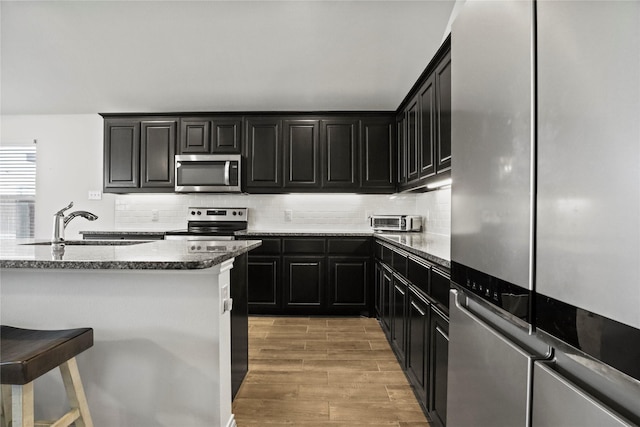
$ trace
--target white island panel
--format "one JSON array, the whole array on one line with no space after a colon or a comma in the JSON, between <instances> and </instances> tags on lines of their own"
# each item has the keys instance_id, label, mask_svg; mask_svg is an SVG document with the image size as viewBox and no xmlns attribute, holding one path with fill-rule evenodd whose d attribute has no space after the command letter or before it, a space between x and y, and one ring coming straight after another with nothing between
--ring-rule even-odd
<instances>
[{"instance_id":1,"label":"white island panel","mask_svg":"<svg viewBox=\"0 0 640 427\"><path fill-rule=\"evenodd\" d=\"M210 268L190 270L92 270L7 268L0 271L1 289L1 324L33 329L59 329L89 327L94 328L94 346L78 356L78 363L95 426L146 427L166 426L203 427L236 425L231 412L230 315L222 310L221 289L229 285L229 271L233 263L232 259ZM58 415L66 403L60 374L55 369L36 381L36 417L46 419Z\"/></svg>"}]
</instances>

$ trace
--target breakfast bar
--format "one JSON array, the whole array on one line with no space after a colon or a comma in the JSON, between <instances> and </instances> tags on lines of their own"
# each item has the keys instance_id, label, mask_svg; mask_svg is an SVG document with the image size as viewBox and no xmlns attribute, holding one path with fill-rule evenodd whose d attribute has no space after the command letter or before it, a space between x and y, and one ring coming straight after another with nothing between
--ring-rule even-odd
<instances>
[{"instance_id":1,"label":"breakfast bar","mask_svg":"<svg viewBox=\"0 0 640 427\"><path fill-rule=\"evenodd\" d=\"M77 357L89 405L95 425L112 426L235 426L231 407L230 309L232 309L230 274L235 258L259 246L259 240L239 241L193 242L181 241L127 242L119 241L67 242L63 247L35 241L0 241L0 320L3 325L37 329L61 329L88 327L94 328L94 346ZM58 392L63 383L56 371L50 371L35 383L36 419L55 418L66 403Z\"/></svg>"}]
</instances>

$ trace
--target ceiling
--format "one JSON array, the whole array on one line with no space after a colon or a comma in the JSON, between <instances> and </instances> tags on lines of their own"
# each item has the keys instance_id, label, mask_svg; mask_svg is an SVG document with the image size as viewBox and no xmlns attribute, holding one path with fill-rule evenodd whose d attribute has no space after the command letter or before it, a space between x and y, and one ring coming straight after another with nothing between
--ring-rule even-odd
<instances>
[{"instance_id":1,"label":"ceiling","mask_svg":"<svg viewBox=\"0 0 640 427\"><path fill-rule=\"evenodd\" d=\"M4 1L0 2L1 26L0 106L2 114L78 114L104 112L252 111L395 110L443 41L455 0L407 1L33 1Z\"/></svg>"}]
</instances>

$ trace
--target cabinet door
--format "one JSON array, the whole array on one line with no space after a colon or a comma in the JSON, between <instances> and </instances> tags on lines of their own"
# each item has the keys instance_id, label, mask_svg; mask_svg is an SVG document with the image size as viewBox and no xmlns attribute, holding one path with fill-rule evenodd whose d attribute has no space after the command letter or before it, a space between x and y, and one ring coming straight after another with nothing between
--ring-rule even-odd
<instances>
[{"instance_id":1,"label":"cabinet door","mask_svg":"<svg viewBox=\"0 0 640 427\"><path fill-rule=\"evenodd\" d=\"M382 309L384 301L383 284L383 269L380 264L376 261L374 269L374 306L375 314L376 318L381 319L383 313Z\"/></svg>"},{"instance_id":2,"label":"cabinet door","mask_svg":"<svg viewBox=\"0 0 640 427\"><path fill-rule=\"evenodd\" d=\"M321 160L322 164L322 187L334 189L349 189L353 190L359 186L358 131L358 120L344 119L346 120L335 119L333 120L322 120L320 127L320 136L322 156Z\"/></svg>"},{"instance_id":3,"label":"cabinet door","mask_svg":"<svg viewBox=\"0 0 640 427\"><path fill-rule=\"evenodd\" d=\"M448 351L449 339L448 335L449 323L446 317L439 311L431 308L430 347L429 403L428 409L432 419L437 420L442 426L446 426L447 408L447 391Z\"/></svg>"},{"instance_id":4,"label":"cabinet door","mask_svg":"<svg viewBox=\"0 0 640 427\"><path fill-rule=\"evenodd\" d=\"M254 314L271 313L276 313L282 309L282 295L280 281L280 256L249 256L248 265L248 301L250 313Z\"/></svg>"},{"instance_id":5,"label":"cabinet door","mask_svg":"<svg viewBox=\"0 0 640 427\"><path fill-rule=\"evenodd\" d=\"M110 188L137 188L139 184L140 135L140 122L133 120L105 120L105 125L104 133L105 137L104 144L104 183L105 191Z\"/></svg>"},{"instance_id":6,"label":"cabinet door","mask_svg":"<svg viewBox=\"0 0 640 427\"><path fill-rule=\"evenodd\" d=\"M435 75L432 74L427 80L420 90L418 95L419 101L419 125L420 132L419 136L420 150L420 178L432 176L436 173L435 154L435 123L436 102Z\"/></svg>"},{"instance_id":7,"label":"cabinet door","mask_svg":"<svg viewBox=\"0 0 640 427\"><path fill-rule=\"evenodd\" d=\"M214 118L212 122L212 142L211 153L230 153L237 154L241 153L242 118Z\"/></svg>"},{"instance_id":8,"label":"cabinet door","mask_svg":"<svg viewBox=\"0 0 640 427\"><path fill-rule=\"evenodd\" d=\"M410 103L406 109L406 145L407 167L407 180L412 181L419 178L420 169L419 164L419 149L420 147L418 143L419 127L418 104L418 99L414 98Z\"/></svg>"},{"instance_id":9,"label":"cabinet door","mask_svg":"<svg viewBox=\"0 0 640 427\"><path fill-rule=\"evenodd\" d=\"M435 72L436 78L437 102L436 150L437 156L437 164L436 171L440 173L451 169L451 57L448 53L441 61L437 67Z\"/></svg>"},{"instance_id":10,"label":"cabinet door","mask_svg":"<svg viewBox=\"0 0 640 427\"><path fill-rule=\"evenodd\" d=\"M141 178L140 187L150 187L157 188L162 187L170 189L174 188L176 134L177 124L176 120L166 121L141 121Z\"/></svg>"},{"instance_id":11,"label":"cabinet door","mask_svg":"<svg viewBox=\"0 0 640 427\"><path fill-rule=\"evenodd\" d=\"M287 120L283 122L285 175L284 184L285 188L320 188L321 183L320 174L319 124L318 120Z\"/></svg>"},{"instance_id":12,"label":"cabinet door","mask_svg":"<svg viewBox=\"0 0 640 427\"><path fill-rule=\"evenodd\" d=\"M406 150L407 146L406 141L406 120L404 112L397 115L396 124L397 168L397 181L398 185L406 184L407 180L406 155Z\"/></svg>"},{"instance_id":13,"label":"cabinet door","mask_svg":"<svg viewBox=\"0 0 640 427\"><path fill-rule=\"evenodd\" d=\"M393 282L393 287L391 295L392 299L391 304L391 343L404 369L406 360L405 354L406 348L405 322L407 315L407 284L397 276L394 275Z\"/></svg>"},{"instance_id":14,"label":"cabinet door","mask_svg":"<svg viewBox=\"0 0 640 427\"><path fill-rule=\"evenodd\" d=\"M179 148L179 152L187 154L192 153L210 153L211 135L211 120L200 118L181 118L180 121Z\"/></svg>"},{"instance_id":15,"label":"cabinet door","mask_svg":"<svg viewBox=\"0 0 640 427\"><path fill-rule=\"evenodd\" d=\"M359 312L367 314L369 307L368 301L369 287L369 273L370 257L345 257L331 256L328 258L329 274L329 311L338 314L354 313Z\"/></svg>"},{"instance_id":16,"label":"cabinet door","mask_svg":"<svg viewBox=\"0 0 640 427\"><path fill-rule=\"evenodd\" d=\"M246 138L245 153L247 158L246 177L246 189L258 189L279 191L282 186L282 163L281 134L281 122L276 119L268 119L250 118L246 120Z\"/></svg>"},{"instance_id":17,"label":"cabinet door","mask_svg":"<svg viewBox=\"0 0 640 427\"><path fill-rule=\"evenodd\" d=\"M422 401L426 404L427 384L428 351L429 341L429 313L430 307L426 300L415 291L410 288L408 297L407 316L407 342L406 367L409 377Z\"/></svg>"},{"instance_id":18,"label":"cabinet door","mask_svg":"<svg viewBox=\"0 0 640 427\"><path fill-rule=\"evenodd\" d=\"M392 298L393 280L393 276L391 272L385 268L383 268L381 280L381 288L382 314L381 316L383 329L384 328L387 332L390 337L391 331L391 326L392 322L391 318L392 314Z\"/></svg>"},{"instance_id":19,"label":"cabinet door","mask_svg":"<svg viewBox=\"0 0 640 427\"><path fill-rule=\"evenodd\" d=\"M388 118L366 119L361 120L361 179L360 177L361 186L365 191L368 189L377 189L391 192L395 189L394 166L395 158L394 154L395 148L394 144L393 117Z\"/></svg>"},{"instance_id":20,"label":"cabinet door","mask_svg":"<svg viewBox=\"0 0 640 427\"><path fill-rule=\"evenodd\" d=\"M322 256L310 256L306 257L294 256L283 256L284 268L284 283L285 311L289 313L295 313L296 308L308 312L319 311L326 306L326 299L325 294L326 286L324 286L325 258Z\"/></svg>"}]
</instances>

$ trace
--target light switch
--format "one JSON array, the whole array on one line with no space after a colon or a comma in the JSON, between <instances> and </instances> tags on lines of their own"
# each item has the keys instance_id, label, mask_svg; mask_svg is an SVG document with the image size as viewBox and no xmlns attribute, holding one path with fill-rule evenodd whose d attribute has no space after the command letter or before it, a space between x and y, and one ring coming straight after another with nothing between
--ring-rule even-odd
<instances>
[{"instance_id":1,"label":"light switch","mask_svg":"<svg viewBox=\"0 0 640 427\"><path fill-rule=\"evenodd\" d=\"M88 199L91 200L101 200L102 198L102 192L99 190L96 190L92 191L88 191Z\"/></svg>"},{"instance_id":2,"label":"light switch","mask_svg":"<svg viewBox=\"0 0 640 427\"><path fill-rule=\"evenodd\" d=\"M292 215L292 210L288 209L287 208L284 212L284 221L287 222L291 222L293 214Z\"/></svg>"}]
</instances>

